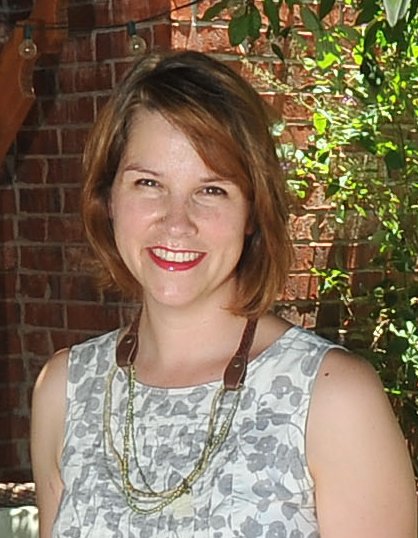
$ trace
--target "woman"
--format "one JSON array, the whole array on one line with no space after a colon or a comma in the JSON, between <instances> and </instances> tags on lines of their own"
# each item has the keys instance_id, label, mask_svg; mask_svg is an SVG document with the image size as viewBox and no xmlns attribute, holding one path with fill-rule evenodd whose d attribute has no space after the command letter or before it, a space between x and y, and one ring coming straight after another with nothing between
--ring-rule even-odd
<instances>
[{"instance_id":1,"label":"woman","mask_svg":"<svg viewBox=\"0 0 418 538\"><path fill-rule=\"evenodd\" d=\"M135 65L103 109L86 147L83 214L87 235L102 268L102 285L114 284L142 307L129 329L115 331L56 353L43 369L35 386L33 404L32 458L40 513L41 537L227 537L416 538L414 479L404 442L379 381L369 365L342 349L267 312L286 278L291 252L286 226L287 206L265 108L255 91L235 73L217 61L196 52L182 52L160 57L152 54Z\"/></svg>"}]
</instances>

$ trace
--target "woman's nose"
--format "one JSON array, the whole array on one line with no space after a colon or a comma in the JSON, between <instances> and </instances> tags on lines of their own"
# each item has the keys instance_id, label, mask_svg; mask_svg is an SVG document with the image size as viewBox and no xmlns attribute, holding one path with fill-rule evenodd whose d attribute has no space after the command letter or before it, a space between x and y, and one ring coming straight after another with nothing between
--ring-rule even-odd
<instances>
[{"instance_id":1,"label":"woman's nose","mask_svg":"<svg viewBox=\"0 0 418 538\"><path fill-rule=\"evenodd\" d=\"M176 236L181 235L189 235L194 233L197 230L194 218L192 205L190 201L186 199L170 197L165 206L161 221L169 233Z\"/></svg>"}]
</instances>

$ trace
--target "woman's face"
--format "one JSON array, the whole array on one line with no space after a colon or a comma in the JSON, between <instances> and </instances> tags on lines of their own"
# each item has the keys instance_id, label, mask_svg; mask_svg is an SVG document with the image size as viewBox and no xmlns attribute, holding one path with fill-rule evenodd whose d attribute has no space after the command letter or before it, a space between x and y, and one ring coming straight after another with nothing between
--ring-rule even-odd
<instances>
[{"instance_id":1,"label":"woman's face","mask_svg":"<svg viewBox=\"0 0 418 538\"><path fill-rule=\"evenodd\" d=\"M144 300L172 306L184 307L209 300L226 307L233 301L235 289L235 270L241 255L245 236L248 231L248 203L240 189L235 183L216 176L203 162L183 132L176 128L159 113L142 110L133 121L124 154L122 158L112 187L109 207L117 247L125 264L143 288Z\"/></svg>"}]
</instances>

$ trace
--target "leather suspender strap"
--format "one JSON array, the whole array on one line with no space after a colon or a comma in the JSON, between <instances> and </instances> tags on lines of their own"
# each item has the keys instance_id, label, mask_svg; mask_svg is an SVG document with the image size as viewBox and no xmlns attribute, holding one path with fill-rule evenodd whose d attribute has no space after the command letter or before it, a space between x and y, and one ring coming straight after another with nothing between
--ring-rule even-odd
<instances>
[{"instance_id":1,"label":"leather suspender strap","mask_svg":"<svg viewBox=\"0 0 418 538\"><path fill-rule=\"evenodd\" d=\"M223 380L225 389L228 390L238 390L243 385L246 375L249 353L252 345L257 324L258 319L249 319L246 324L239 347L226 368L224 372Z\"/></svg>"},{"instance_id":2,"label":"leather suspender strap","mask_svg":"<svg viewBox=\"0 0 418 538\"><path fill-rule=\"evenodd\" d=\"M236 352L225 369L223 379L225 390L237 390L243 385L246 374L249 353L252 345L257 324L257 319L249 319L246 324L239 346ZM123 367L131 365L134 361L138 350L138 333L140 317L141 312L139 311L126 333L117 345L116 350L116 362L119 367Z\"/></svg>"}]
</instances>

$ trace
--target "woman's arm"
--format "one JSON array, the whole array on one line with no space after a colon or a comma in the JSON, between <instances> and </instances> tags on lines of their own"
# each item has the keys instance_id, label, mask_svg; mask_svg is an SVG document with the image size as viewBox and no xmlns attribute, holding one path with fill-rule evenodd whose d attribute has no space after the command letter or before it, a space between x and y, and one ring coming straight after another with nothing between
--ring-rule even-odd
<instances>
[{"instance_id":1,"label":"woman's arm","mask_svg":"<svg viewBox=\"0 0 418 538\"><path fill-rule=\"evenodd\" d=\"M67 371L68 350L63 350L56 353L46 364L39 375L34 388L32 404L31 437L31 451L33 474L36 487L37 503L39 511L40 531L40 538L50 538L53 524L59 505L62 489L59 466L64 436L66 404L66 393Z\"/></svg>"},{"instance_id":2,"label":"woman's arm","mask_svg":"<svg viewBox=\"0 0 418 538\"><path fill-rule=\"evenodd\" d=\"M378 376L367 362L343 351L333 350L325 357L314 387L307 429L307 458L316 486L316 499L321 538L417 538L417 503L412 468L404 439Z\"/></svg>"}]
</instances>

